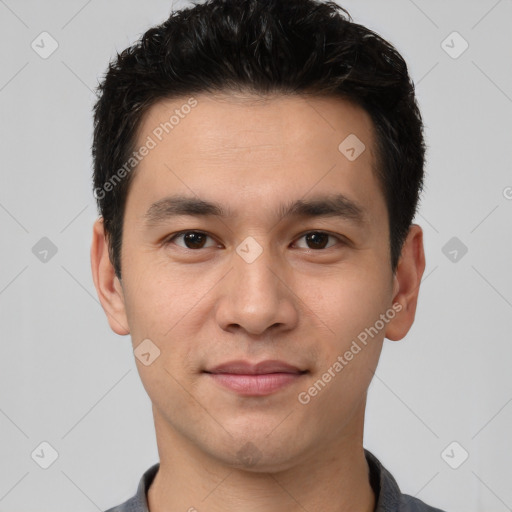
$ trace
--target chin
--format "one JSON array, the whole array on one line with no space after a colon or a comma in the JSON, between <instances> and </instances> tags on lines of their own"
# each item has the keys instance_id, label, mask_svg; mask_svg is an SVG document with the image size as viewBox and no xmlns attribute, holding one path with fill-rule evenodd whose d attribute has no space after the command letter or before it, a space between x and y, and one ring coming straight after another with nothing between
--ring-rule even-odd
<instances>
[{"instance_id":1,"label":"chin","mask_svg":"<svg viewBox=\"0 0 512 512\"><path fill-rule=\"evenodd\" d=\"M271 441L266 433L252 436L249 436L245 433L243 437L238 438L234 437L227 440L229 444L221 449L217 448L214 453L210 452L220 461L227 466L246 471L256 473L275 473L289 469L297 463L300 458L300 454L298 450L298 446L289 435L280 438L274 437Z\"/></svg>"}]
</instances>

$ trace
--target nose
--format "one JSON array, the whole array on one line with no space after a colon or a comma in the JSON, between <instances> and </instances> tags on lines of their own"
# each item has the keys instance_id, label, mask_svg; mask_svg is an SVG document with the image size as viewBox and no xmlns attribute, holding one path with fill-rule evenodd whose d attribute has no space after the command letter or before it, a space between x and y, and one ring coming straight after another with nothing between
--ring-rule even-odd
<instances>
[{"instance_id":1,"label":"nose","mask_svg":"<svg viewBox=\"0 0 512 512\"><path fill-rule=\"evenodd\" d=\"M297 324L299 318L298 299L293 292L291 268L278 261L276 257L267 246L254 261L246 260L237 253L233 253L233 268L222 281L222 285L216 309L216 318L219 326L227 331L243 330L252 335L263 335L267 330L274 335L278 332L293 329Z\"/></svg>"}]
</instances>

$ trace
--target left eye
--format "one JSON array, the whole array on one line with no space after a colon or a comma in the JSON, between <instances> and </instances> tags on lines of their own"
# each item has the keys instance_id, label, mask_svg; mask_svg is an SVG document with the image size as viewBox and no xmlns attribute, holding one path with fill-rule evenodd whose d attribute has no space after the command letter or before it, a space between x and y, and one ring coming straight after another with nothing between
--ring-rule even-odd
<instances>
[{"instance_id":1,"label":"left eye","mask_svg":"<svg viewBox=\"0 0 512 512\"><path fill-rule=\"evenodd\" d=\"M186 249L201 249L207 247L215 247L216 245L214 241L210 246L205 245L206 238L212 238L205 233L198 231L185 231L174 235L164 242L167 245L174 242L178 239L182 239L184 244L185 245L177 244L177 245ZM306 244L313 245L305 248L316 250L320 250L330 247L336 243L334 243L328 246L328 239L331 238L340 242L340 239L328 233L321 231L311 231L301 236L298 240L302 239L306 239Z\"/></svg>"},{"instance_id":2,"label":"left eye","mask_svg":"<svg viewBox=\"0 0 512 512\"><path fill-rule=\"evenodd\" d=\"M305 247L307 248L315 250L329 248L326 247L327 243L329 237L339 241L340 239L328 233L320 231L313 231L302 235L299 239L305 238L307 244L312 244L314 247ZM331 246L336 244L331 244Z\"/></svg>"}]
</instances>

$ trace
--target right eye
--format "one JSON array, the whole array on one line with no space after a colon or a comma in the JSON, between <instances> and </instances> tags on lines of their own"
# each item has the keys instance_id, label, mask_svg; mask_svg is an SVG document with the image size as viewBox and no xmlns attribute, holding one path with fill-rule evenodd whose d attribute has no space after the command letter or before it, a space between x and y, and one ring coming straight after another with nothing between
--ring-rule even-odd
<instances>
[{"instance_id":1,"label":"right eye","mask_svg":"<svg viewBox=\"0 0 512 512\"><path fill-rule=\"evenodd\" d=\"M204 244L206 239L211 237L207 234L203 232L194 230L187 230L175 234L168 238L164 242L164 247L172 243L177 239L182 239L185 245L175 244L186 249L195 250L205 248ZM215 243L209 247L214 247L217 245Z\"/></svg>"}]
</instances>

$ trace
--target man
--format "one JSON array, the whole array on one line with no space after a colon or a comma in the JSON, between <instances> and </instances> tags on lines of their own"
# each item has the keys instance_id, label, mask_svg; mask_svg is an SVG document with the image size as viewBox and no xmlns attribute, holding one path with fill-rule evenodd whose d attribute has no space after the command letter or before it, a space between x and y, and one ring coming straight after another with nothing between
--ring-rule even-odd
<instances>
[{"instance_id":1,"label":"man","mask_svg":"<svg viewBox=\"0 0 512 512\"><path fill-rule=\"evenodd\" d=\"M422 122L405 62L390 44L352 20L337 4L306 0L212 0L172 14L165 24L152 28L114 60L99 88L93 145L95 194L101 215L94 225L91 258L94 283L111 327L118 335L130 334L140 377L152 403L160 461L144 473L135 496L109 512L232 511L439 511L404 493L374 455L362 447L367 390L377 366L384 339L401 340L412 326L425 262L421 227L412 223L423 183L424 147Z\"/></svg>"}]
</instances>

